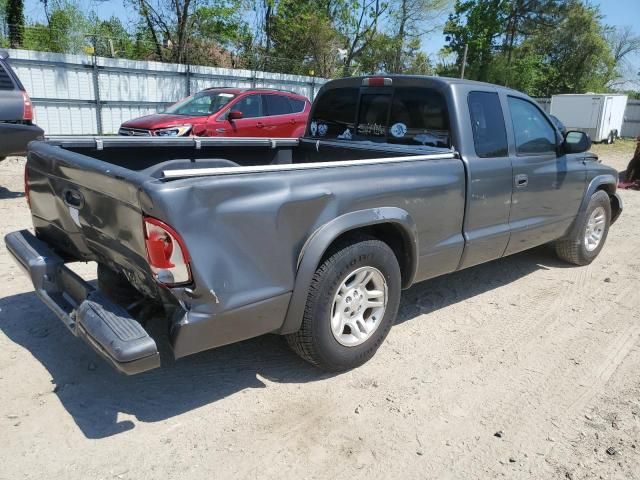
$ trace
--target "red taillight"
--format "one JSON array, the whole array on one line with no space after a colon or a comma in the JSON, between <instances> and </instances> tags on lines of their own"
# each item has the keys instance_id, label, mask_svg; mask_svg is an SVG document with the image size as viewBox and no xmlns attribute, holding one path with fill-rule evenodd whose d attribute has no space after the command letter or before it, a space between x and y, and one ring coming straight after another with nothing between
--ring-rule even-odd
<instances>
[{"instance_id":1,"label":"red taillight","mask_svg":"<svg viewBox=\"0 0 640 480\"><path fill-rule=\"evenodd\" d=\"M26 121L32 121L33 119L33 108L32 103L29 97L26 92L22 92L23 98L23 120Z\"/></svg>"},{"instance_id":2,"label":"red taillight","mask_svg":"<svg viewBox=\"0 0 640 480\"><path fill-rule=\"evenodd\" d=\"M191 275L189 263L190 260L188 252L181 237L175 230L163 222L151 217L144 217L144 224L145 242L149 264L158 281L166 285L174 285L187 283L191 281Z\"/></svg>"},{"instance_id":3,"label":"red taillight","mask_svg":"<svg viewBox=\"0 0 640 480\"><path fill-rule=\"evenodd\" d=\"M29 182L28 169L26 164L25 163L24 174L24 186L25 198L30 209L31 207L30 203L29 186Z\"/></svg>"},{"instance_id":4,"label":"red taillight","mask_svg":"<svg viewBox=\"0 0 640 480\"><path fill-rule=\"evenodd\" d=\"M362 83L364 87L365 86L374 87L391 86L393 82L391 78L383 77L368 77L364 78Z\"/></svg>"}]
</instances>

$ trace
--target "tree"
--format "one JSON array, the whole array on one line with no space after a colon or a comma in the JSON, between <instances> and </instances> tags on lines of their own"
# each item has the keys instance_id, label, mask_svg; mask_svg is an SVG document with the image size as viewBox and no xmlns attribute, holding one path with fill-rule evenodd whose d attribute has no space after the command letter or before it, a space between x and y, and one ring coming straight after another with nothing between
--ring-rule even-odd
<instances>
[{"instance_id":1,"label":"tree","mask_svg":"<svg viewBox=\"0 0 640 480\"><path fill-rule=\"evenodd\" d=\"M425 54L417 51L420 49L419 41L423 36L436 30L438 27L435 21L449 4L448 0L400 0L391 4L390 18L392 27L395 31L393 41L394 56L393 61L389 66L389 72L404 74L412 60L417 53L421 54L420 62L424 61Z\"/></svg>"},{"instance_id":2,"label":"tree","mask_svg":"<svg viewBox=\"0 0 640 480\"><path fill-rule=\"evenodd\" d=\"M504 34L504 27L508 12L508 3L503 0L457 0L452 13L444 27L444 33L447 37L448 44L446 50L457 54L461 62L466 44L468 48L468 63L466 70L468 77L483 81L488 80L488 72L501 36ZM447 71L442 73L457 76L457 72Z\"/></svg>"},{"instance_id":3,"label":"tree","mask_svg":"<svg viewBox=\"0 0 640 480\"><path fill-rule=\"evenodd\" d=\"M168 60L180 63L190 62L202 52L203 40L223 50L229 40L239 40L246 32L242 18L241 0L133 0L142 22L140 28L147 29L147 35L153 43L156 55L160 61Z\"/></svg>"},{"instance_id":4,"label":"tree","mask_svg":"<svg viewBox=\"0 0 640 480\"><path fill-rule=\"evenodd\" d=\"M611 53L613 57L613 65L612 80L609 86L616 87L624 86L629 83L635 83L634 79L636 72L633 65L628 59L635 54L640 53L640 35L635 34L631 26L626 26L615 28L609 28L606 37L611 49Z\"/></svg>"},{"instance_id":5,"label":"tree","mask_svg":"<svg viewBox=\"0 0 640 480\"><path fill-rule=\"evenodd\" d=\"M444 52L456 53L460 60L463 47L468 44L468 63L466 71L469 78L501 84L522 90L534 96L544 96L556 93L581 93L588 90L602 90L611 78L615 62L605 38L606 32L599 10L578 0L458 0L445 28L449 40ZM460 65L438 69L441 74L457 75Z\"/></svg>"},{"instance_id":6,"label":"tree","mask_svg":"<svg viewBox=\"0 0 640 480\"><path fill-rule=\"evenodd\" d=\"M268 20L269 26L269 38L266 42L264 53L265 57L262 64L265 68L277 71L302 74L306 75L313 71L315 75L326 76L334 76L339 65L338 52L344 41L334 27L332 19L324 8L319 8L317 2L313 0L281 0Z\"/></svg>"},{"instance_id":7,"label":"tree","mask_svg":"<svg viewBox=\"0 0 640 480\"><path fill-rule=\"evenodd\" d=\"M9 44L11 48L18 48L22 46L24 35L24 25L25 21L24 16L24 5L23 0L8 0L6 6L6 20L8 24Z\"/></svg>"},{"instance_id":8,"label":"tree","mask_svg":"<svg viewBox=\"0 0 640 480\"><path fill-rule=\"evenodd\" d=\"M346 2L342 2L342 8L336 9L334 21L338 32L342 35L345 40L345 50L343 71L342 72L343 76L349 76L353 74L352 64L366 49L378 31L378 24L388 8L388 4L377 0L350 0Z\"/></svg>"},{"instance_id":9,"label":"tree","mask_svg":"<svg viewBox=\"0 0 640 480\"><path fill-rule=\"evenodd\" d=\"M612 76L614 60L609 46L606 40L600 12L596 7L587 6L576 0L570 0L563 8L561 21L552 29L534 36L531 40L532 48L541 58L547 72L538 90L546 96L557 93L585 93L589 91L603 91Z\"/></svg>"},{"instance_id":10,"label":"tree","mask_svg":"<svg viewBox=\"0 0 640 480\"><path fill-rule=\"evenodd\" d=\"M136 53L135 44L119 18L113 17L107 20L100 20L94 13L88 20L89 27L87 32L94 49L94 53L99 56L118 58L135 58Z\"/></svg>"},{"instance_id":11,"label":"tree","mask_svg":"<svg viewBox=\"0 0 640 480\"><path fill-rule=\"evenodd\" d=\"M53 52L78 54L87 52L87 48L95 47L89 34L89 20L78 7L70 3L60 4L50 11L48 25L37 23L30 26L26 29L24 37L24 46L29 49Z\"/></svg>"}]
</instances>

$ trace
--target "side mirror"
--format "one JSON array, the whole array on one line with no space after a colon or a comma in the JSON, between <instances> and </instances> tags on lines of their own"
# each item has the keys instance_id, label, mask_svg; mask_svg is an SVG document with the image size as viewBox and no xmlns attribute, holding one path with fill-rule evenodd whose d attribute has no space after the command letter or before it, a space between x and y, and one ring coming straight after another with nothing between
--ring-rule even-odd
<instances>
[{"instance_id":1,"label":"side mirror","mask_svg":"<svg viewBox=\"0 0 640 480\"><path fill-rule=\"evenodd\" d=\"M233 110L229 112L227 116L227 120L231 121L238 120L243 118L243 114L241 111Z\"/></svg>"},{"instance_id":2,"label":"side mirror","mask_svg":"<svg viewBox=\"0 0 640 480\"><path fill-rule=\"evenodd\" d=\"M580 131L570 131L566 133L563 145L564 153L582 153L588 151L591 147L592 143L591 139L588 134Z\"/></svg>"}]
</instances>

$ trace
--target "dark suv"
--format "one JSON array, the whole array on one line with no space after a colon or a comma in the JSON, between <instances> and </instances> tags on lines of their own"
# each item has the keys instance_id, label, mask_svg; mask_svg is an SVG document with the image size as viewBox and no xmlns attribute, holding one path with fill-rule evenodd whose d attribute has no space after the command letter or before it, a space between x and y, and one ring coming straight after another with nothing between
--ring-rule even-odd
<instances>
[{"instance_id":1,"label":"dark suv","mask_svg":"<svg viewBox=\"0 0 640 480\"><path fill-rule=\"evenodd\" d=\"M30 99L26 92L24 87L7 62L8 55L6 51L0 50L0 161L7 156L25 153L27 144L32 140L43 136L43 130L33 123L33 107Z\"/></svg>"}]
</instances>

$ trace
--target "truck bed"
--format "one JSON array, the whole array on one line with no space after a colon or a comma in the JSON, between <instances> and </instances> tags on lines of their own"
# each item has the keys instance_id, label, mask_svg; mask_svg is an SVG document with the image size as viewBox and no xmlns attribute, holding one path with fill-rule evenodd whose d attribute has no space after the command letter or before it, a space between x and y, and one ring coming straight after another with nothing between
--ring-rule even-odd
<instances>
[{"instance_id":1,"label":"truck bed","mask_svg":"<svg viewBox=\"0 0 640 480\"><path fill-rule=\"evenodd\" d=\"M346 162L362 160L368 162L384 159L398 160L403 157L428 156L434 158L453 158L454 151L439 148L378 144L371 142L353 142L323 141L283 138L178 138L172 139L152 138L92 137L49 137L48 144L63 151L77 154L140 173L149 177L169 179L212 174L242 173L245 166L247 172L257 172L263 170L289 170L293 168L311 168L310 164L338 164L343 167Z\"/></svg>"},{"instance_id":2,"label":"truck bed","mask_svg":"<svg viewBox=\"0 0 640 480\"><path fill-rule=\"evenodd\" d=\"M95 261L122 275L143 295L161 300L175 310L169 332L176 357L269 332L287 333L286 318L303 249L311 237L338 217L365 211L384 219L390 213L405 231L414 231L415 240L407 240L407 283L456 270L463 248L462 222L465 205L465 170L462 160L451 150L335 141L324 142L286 139L189 139L57 138L31 144L26 173L35 234L64 262ZM167 289L159 286L149 266L143 225L145 217L163 221L181 235L190 256L191 284Z\"/></svg>"}]
</instances>

